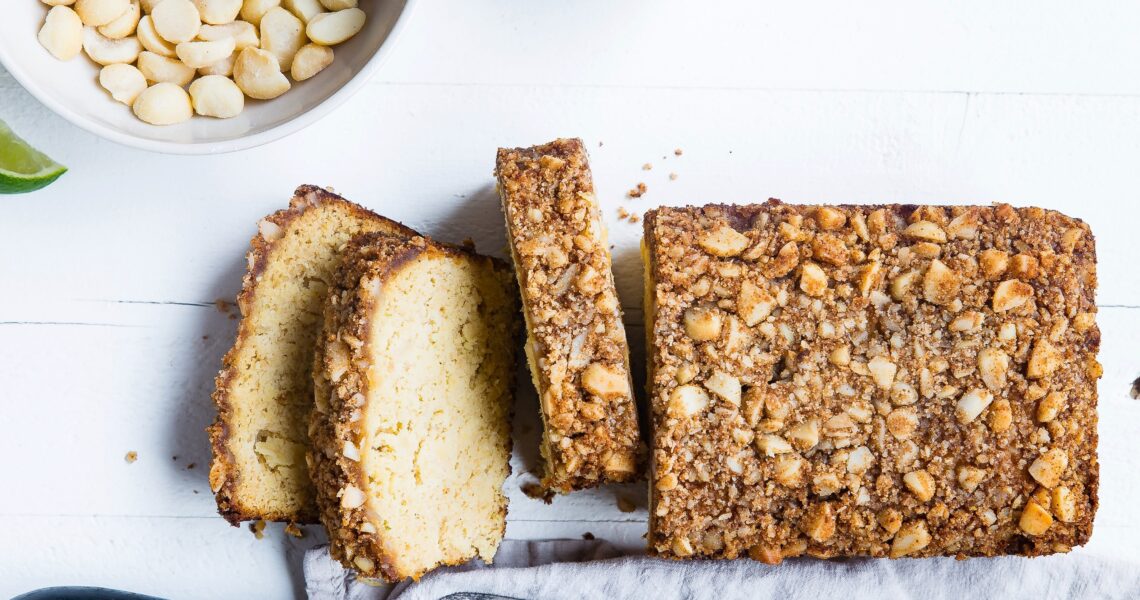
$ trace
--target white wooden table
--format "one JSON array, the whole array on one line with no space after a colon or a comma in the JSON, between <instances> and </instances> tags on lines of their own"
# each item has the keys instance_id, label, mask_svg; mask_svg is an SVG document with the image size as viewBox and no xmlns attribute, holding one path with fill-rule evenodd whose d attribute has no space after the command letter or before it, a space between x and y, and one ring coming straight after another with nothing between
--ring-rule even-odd
<instances>
[{"instance_id":1,"label":"white wooden table","mask_svg":"<svg viewBox=\"0 0 1140 600\"><path fill-rule=\"evenodd\" d=\"M739 2L548 2L423 0L390 63L365 90L321 123L282 141L234 155L188 158L142 153L99 140L47 112L0 70L0 118L73 170L44 192L0 201L0 598L48 584L106 585L177 598L278 598L304 595L299 568L302 551L323 539L316 525L299 541L272 524L261 541L218 518L206 481L209 452L203 428L213 419L212 381L236 324L214 307L216 298L232 300L239 287L247 244L258 218L283 206L298 183L330 184L347 197L443 239L473 238L483 250L498 251L505 245L490 175L496 146L537 144L562 135L586 139L611 234L632 341L641 340L639 226L617 220L618 206L636 213L659 204L762 201L770 196L800 202L1012 202L1060 209L1090 222L1099 243L1103 379L1100 384L1101 507L1087 553L1140 559L1140 525L1133 508L1140 493L1140 402L1130 398L1131 383L1140 373L1140 283L1136 223L1140 216L1140 5L1130 2ZM519 492L535 456L534 397L521 396L516 472L510 481L509 538L551 538L592 533L634 550L643 544L645 501L641 486L616 487L559 498L549 507ZM623 193L643 180L649 192L632 202ZM636 512L618 511L619 495L636 502Z\"/></svg>"}]
</instances>

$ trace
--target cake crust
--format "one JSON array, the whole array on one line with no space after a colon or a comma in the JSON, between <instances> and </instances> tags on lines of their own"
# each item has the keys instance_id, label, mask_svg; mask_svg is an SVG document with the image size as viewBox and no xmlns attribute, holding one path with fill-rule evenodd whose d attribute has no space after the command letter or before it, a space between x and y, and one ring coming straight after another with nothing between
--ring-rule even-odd
<instances>
[{"instance_id":1,"label":"cake crust","mask_svg":"<svg viewBox=\"0 0 1140 600\"><path fill-rule=\"evenodd\" d=\"M461 564L473 557L468 555L411 570L401 569L397 556L386 542L387 532L375 524L389 517L374 513L366 499L370 479L359 458L346 455L346 447L358 448L364 438L363 419L370 384L368 349L373 342L371 317L387 283L395 277L403 267L418 258L434 254L486 261L511 293L514 304L511 313L517 315L518 307L508 266L504 261L474 253L471 249L444 244L422 237L401 238L379 233L359 235L348 244L324 313L324 324L314 359L314 411L310 414L309 431L312 447L307 458L316 487L320 518L329 532L331 556L364 575L394 582L410 577L417 579L435 566ZM503 426L507 429L501 458L509 475L511 450L510 423L511 411L508 406ZM501 503L495 519L501 522L497 538L505 536L506 498L499 491ZM512 375L507 382L507 396L513 397L515 383ZM512 320L511 341L518 340L518 323ZM513 364L513 343L505 350ZM481 557L489 563L494 555Z\"/></svg>"},{"instance_id":2,"label":"cake crust","mask_svg":"<svg viewBox=\"0 0 1140 600\"><path fill-rule=\"evenodd\" d=\"M653 443L649 546L652 554L671 558L748 556L771 564L795 555L882 557L1036 555L1064 552L1088 541L1097 504L1096 381L1102 371L1096 359L1100 336L1095 320L1095 245L1086 223L1040 208L904 206L797 206L771 201L762 205L665 208L649 212L645 222Z\"/></svg>"},{"instance_id":3,"label":"cake crust","mask_svg":"<svg viewBox=\"0 0 1140 600\"><path fill-rule=\"evenodd\" d=\"M641 477L645 453L640 438L629 363L629 352L611 268L611 259L585 151L580 139L560 139L542 146L498 150L496 173L527 325L527 359L540 400L544 429L540 450L545 463L541 485L549 492L567 492L610 482L630 481Z\"/></svg>"},{"instance_id":4,"label":"cake crust","mask_svg":"<svg viewBox=\"0 0 1140 600\"><path fill-rule=\"evenodd\" d=\"M235 343L223 358L223 365L215 380L215 390L211 397L218 411L216 421L207 428L213 456L208 480L217 502L219 513L235 527L243 521L258 519L314 524L318 518L311 491L304 499L286 506L271 508L259 506L242 492L243 473L233 447L247 442L237 439L233 430L236 377L242 370L242 360L251 349L252 340L256 333L252 318L259 295L261 278L286 232L310 211L335 206L369 227L408 237L418 235L415 231L399 223L378 215L318 186L304 185L297 188L287 208L266 217L258 223L258 233L251 238L247 261L247 270L236 302L241 315ZM302 393L306 398L312 396L306 390ZM304 378L308 378L306 362ZM305 415L298 415L297 419L305 419ZM306 482L305 487L311 490L311 485Z\"/></svg>"}]
</instances>

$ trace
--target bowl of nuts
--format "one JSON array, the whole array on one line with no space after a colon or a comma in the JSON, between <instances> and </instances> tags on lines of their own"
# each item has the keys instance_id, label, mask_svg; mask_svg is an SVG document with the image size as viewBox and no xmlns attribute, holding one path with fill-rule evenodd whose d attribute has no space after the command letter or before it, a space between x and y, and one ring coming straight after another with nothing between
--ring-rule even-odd
<instances>
[{"instance_id":1,"label":"bowl of nuts","mask_svg":"<svg viewBox=\"0 0 1140 600\"><path fill-rule=\"evenodd\" d=\"M357 91L386 58L409 15L413 0L40 0L6 1L6 19L0 19L0 64L43 104L73 123L106 139L145 150L181 154L212 154L245 149L273 141L315 122Z\"/></svg>"}]
</instances>

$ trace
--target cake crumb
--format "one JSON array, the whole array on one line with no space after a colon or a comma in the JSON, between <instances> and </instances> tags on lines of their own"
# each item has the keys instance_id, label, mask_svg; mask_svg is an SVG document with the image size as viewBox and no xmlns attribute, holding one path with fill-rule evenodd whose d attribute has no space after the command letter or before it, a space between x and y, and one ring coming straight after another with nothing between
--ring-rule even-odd
<instances>
[{"instance_id":1,"label":"cake crumb","mask_svg":"<svg viewBox=\"0 0 1140 600\"><path fill-rule=\"evenodd\" d=\"M674 155L676 156L680 156L683 154L683 150L679 147L674 150Z\"/></svg>"},{"instance_id":2,"label":"cake crumb","mask_svg":"<svg viewBox=\"0 0 1140 600\"><path fill-rule=\"evenodd\" d=\"M628 218L630 214L625 208L619 207L617 210L618 218L621 220Z\"/></svg>"},{"instance_id":3,"label":"cake crumb","mask_svg":"<svg viewBox=\"0 0 1140 600\"><path fill-rule=\"evenodd\" d=\"M627 196L630 198L639 198L646 193L647 189L647 185L643 182L639 182L636 187L632 189L627 192Z\"/></svg>"},{"instance_id":4,"label":"cake crumb","mask_svg":"<svg viewBox=\"0 0 1140 600\"><path fill-rule=\"evenodd\" d=\"M624 513L630 513L636 511L636 506L634 502L628 498L620 495L617 499L617 505L619 510Z\"/></svg>"},{"instance_id":5,"label":"cake crumb","mask_svg":"<svg viewBox=\"0 0 1140 600\"><path fill-rule=\"evenodd\" d=\"M650 163L646 163L642 165L642 169L648 171L653 169L653 165Z\"/></svg>"},{"instance_id":6,"label":"cake crumb","mask_svg":"<svg viewBox=\"0 0 1140 600\"><path fill-rule=\"evenodd\" d=\"M640 221L640 216L637 214L630 214L627 220L631 223L636 223Z\"/></svg>"},{"instance_id":7,"label":"cake crumb","mask_svg":"<svg viewBox=\"0 0 1140 600\"><path fill-rule=\"evenodd\" d=\"M585 540L594 540L595 538L594 534L590 532L586 532L582 534L582 538Z\"/></svg>"},{"instance_id":8,"label":"cake crumb","mask_svg":"<svg viewBox=\"0 0 1140 600\"><path fill-rule=\"evenodd\" d=\"M187 470L191 470L195 468L197 463L191 462L186 467Z\"/></svg>"},{"instance_id":9,"label":"cake crumb","mask_svg":"<svg viewBox=\"0 0 1140 600\"><path fill-rule=\"evenodd\" d=\"M677 173L673 172L672 171L669 175L669 180L674 181L678 178L678 177Z\"/></svg>"},{"instance_id":10,"label":"cake crumb","mask_svg":"<svg viewBox=\"0 0 1140 600\"><path fill-rule=\"evenodd\" d=\"M136 462L138 456L136 451L128 451L123 459L129 464Z\"/></svg>"},{"instance_id":11,"label":"cake crumb","mask_svg":"<svg viewBox=\"0 0 1140 600\"><path fill-rule=\"evenodd\" d=\"M221 298L219 298L214 301L214 305L216 309L219 313L225 314L229 315L232 303L231 302Z\"/></svg>"},{"instance_id":12,"label":"cake crumb","mask_svg":"<svg viewBox=\"0 0 1140 600\"><path fill-rule=\"evenodd\" d=\"M540 500L547 504L552 504L553 493L546 490L537 482L529 482L522 485L521 489L525 495L533 499Z\"/></svg>"},{"instance_id":13,"label":"cake crumb","mask_svg":"<svg viewBox=\"0 0 1140 600\"><path fill-rule=\"evenodd\" d=\"M1133 383L1130 391L1130 395L1132 399L1140 399L1140 377L1138 377Z\"/></svg>"},{"instance_id":14,"label":"cake crumb","mask_svg":"<svg viewBox=\"0 0 1140 600\"><path fill-rule=\"evenodd\" d=\"M263 531L265 530L266 522L262 519L257 520L257 521L250 523L249 528L250 530L258 540L263 539L264 535Z\"/></svg>"},{"instance_id":15,"label":"cake crumb","mask_svg":"<svg viewBox=\"0 0 1140 600\"><path fill-rule=\"evenodd\" d=\"M289 535L300 539L304 537L304 532L295 522L289 522L284 529L285 533Z\"/></svg>"}]
</instances>

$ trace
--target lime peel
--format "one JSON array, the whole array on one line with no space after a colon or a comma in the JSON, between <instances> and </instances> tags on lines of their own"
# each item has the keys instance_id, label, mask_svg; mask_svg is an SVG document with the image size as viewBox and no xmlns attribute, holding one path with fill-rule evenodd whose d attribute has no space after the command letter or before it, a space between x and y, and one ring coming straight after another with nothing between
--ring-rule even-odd
<instances>
[{"instance_id":1,"label":"lime peel","mask_svg":"<svg viewBox=\"0 0 1140 600\"><path fill-rule=\"evenodd\" d=\"M14 194L31 192L45 187L60 177L68 169L32 147L14 133L4 122L0 120L0 194Z\"/></svg>"}]
</instances>

